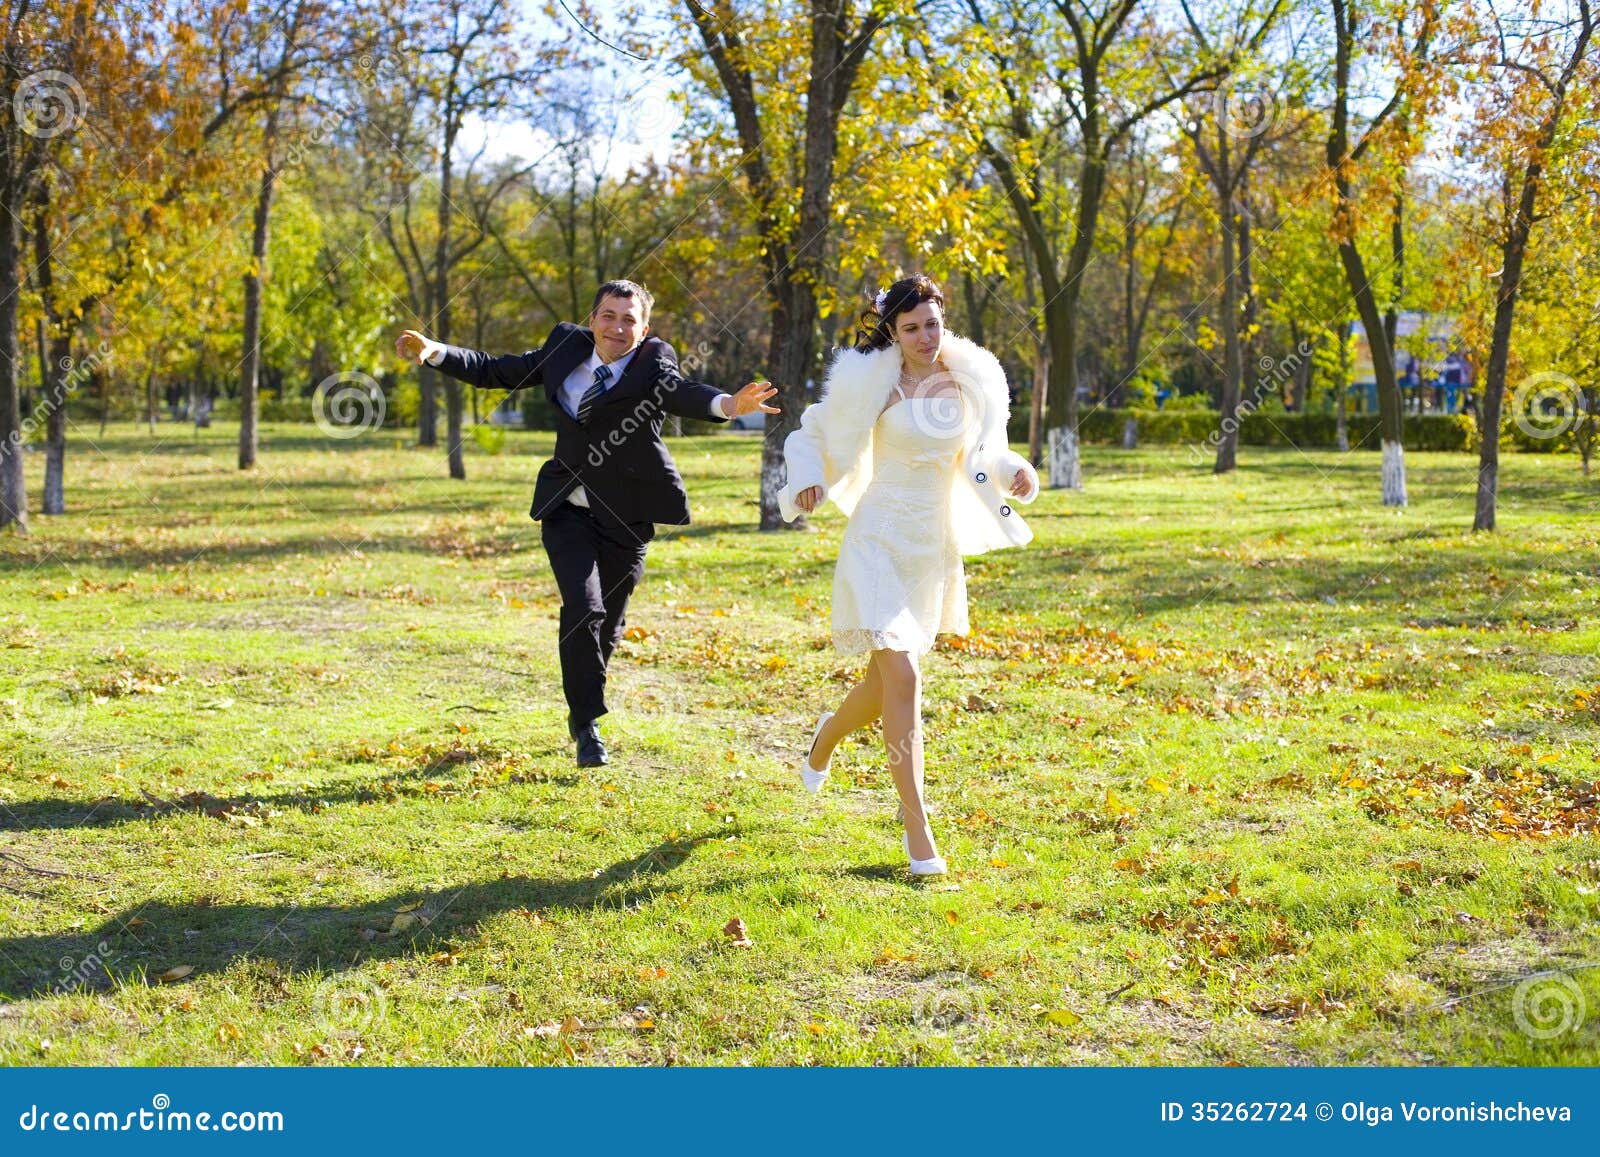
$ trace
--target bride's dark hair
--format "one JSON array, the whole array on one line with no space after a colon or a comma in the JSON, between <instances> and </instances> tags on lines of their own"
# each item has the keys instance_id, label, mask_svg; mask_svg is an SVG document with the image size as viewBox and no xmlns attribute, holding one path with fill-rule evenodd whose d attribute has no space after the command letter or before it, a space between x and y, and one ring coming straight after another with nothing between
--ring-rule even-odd
<instances>
[{"instance_id":1,"label":"bride's dark hair","mask_svg":"<svg viewBox=\"0 0 1600 1157\"><path fill-rule=\"evenodd\" d=\"M943 295L936 283L927 275L918 273L897 281L884 291L881 309L877 304L862 312L859 318L855 346L858 351L882 350L892 344L894 320L900 314L929 301L937 302L942 312L945 303Z\"/></svg>"}]
</instances>

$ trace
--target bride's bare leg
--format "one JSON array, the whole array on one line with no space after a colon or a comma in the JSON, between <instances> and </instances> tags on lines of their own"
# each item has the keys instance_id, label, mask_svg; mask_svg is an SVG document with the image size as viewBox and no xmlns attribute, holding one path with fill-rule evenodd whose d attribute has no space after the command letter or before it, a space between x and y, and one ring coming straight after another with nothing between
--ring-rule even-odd
<instances>
[{"instance_id":1,"label":"bride's bare leg","mask_svg":"<svg viewBox=\"0 0 1600 1157\"><path fill-rule=\"evenodd\" d=\"M851 733L878 718L882 712L882 685L876 662L869 660L864 676L850 691L818 734L811 753L811 767L816 768L826 767L839 743Z\"/></svg>"},{"instance_id":2,"label":"bride's bare leg","mask_svg":"<svg viewBox=\"0 0 1600 1157\"><path fill-rule=\"evenodd\" d=\"M911 857L921 861L938 855L928 829L923 800L923 751L920 702L920 674L915 660L907 653L885 649L873 652L875 666L879 669L883 690L883 727L889 767L900 798Z\"/></svg>"}]
</instances>

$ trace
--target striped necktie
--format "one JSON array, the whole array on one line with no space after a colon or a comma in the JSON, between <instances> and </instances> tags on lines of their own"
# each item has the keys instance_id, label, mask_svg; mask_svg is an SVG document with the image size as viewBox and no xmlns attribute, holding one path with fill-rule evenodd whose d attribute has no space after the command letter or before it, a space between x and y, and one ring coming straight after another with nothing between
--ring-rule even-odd
<instances>
[{"instance_id":1,"label":"striped necktie","mask_svg":"<svg viewBox=\"0 0 1600 1157\"><path fill-rule=\"evenodd\" d=\"M586 424L594 404L605 392L612 372L608 366L602 365L595 370L593 383L580 400L576 414L576 419L579 424Z\"/></svg>"}]
</instances>

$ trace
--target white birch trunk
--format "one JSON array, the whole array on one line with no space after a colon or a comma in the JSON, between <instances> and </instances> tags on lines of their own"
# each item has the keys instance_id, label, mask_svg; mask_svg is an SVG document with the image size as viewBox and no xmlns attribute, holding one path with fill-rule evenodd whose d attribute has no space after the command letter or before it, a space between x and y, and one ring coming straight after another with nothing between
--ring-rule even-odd
<instances>
[{"instance_id":1,"label":"white birch trunk","mask_svg":"<svg viewBox=\"0 0 1600 1157\"><path fill-rule=\"evenodd\" d=\"M1382 501L1385 506L1408 506L1407 495L1403 443L1384 440L1382 444Z\"/></svg>"},{"instance_id":2,"label":"white birch trunk","mask_svg":"<svg viewBox=\"0 0 1600 1157\"><path fill-rule=\"evenodd\" d=\"M1078 438L1075 430L1064 428L1054 428L1048 431L1048 469L1049 485L1053 488L1083 489Z\"/></svg>"}]
</instances>

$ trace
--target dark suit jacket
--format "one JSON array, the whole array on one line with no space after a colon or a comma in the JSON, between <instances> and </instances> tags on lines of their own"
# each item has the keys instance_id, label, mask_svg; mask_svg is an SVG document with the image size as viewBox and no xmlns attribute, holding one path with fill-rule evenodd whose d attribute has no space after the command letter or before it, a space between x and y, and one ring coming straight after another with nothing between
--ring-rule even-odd
<instances>
[{"instance_id":1,"label":"dark suit jacket","mask_svg":"<svg viewBox=\"0 0 1600 1157\"><path fill-rule=\"evenodd\" d=\"M651 335L639 344L625 373L592 407L587 424L579 425L560 404L559 391L566 378L594 352L592 331L564 321L556 326L541 348L518 354L497 356L448 345L436 369L454 378L482 388L509 390L543 388L556 414L557 432L554 454L539 470L529 516L538 520L557 507L577 484L584 487L594 516L605 523L690 523L686 492L679 472L660 434L665 413L696 419L725 420L712 411L712 402L723 390L683 378L672 347Z\"/></svg>"}]
</instances>

